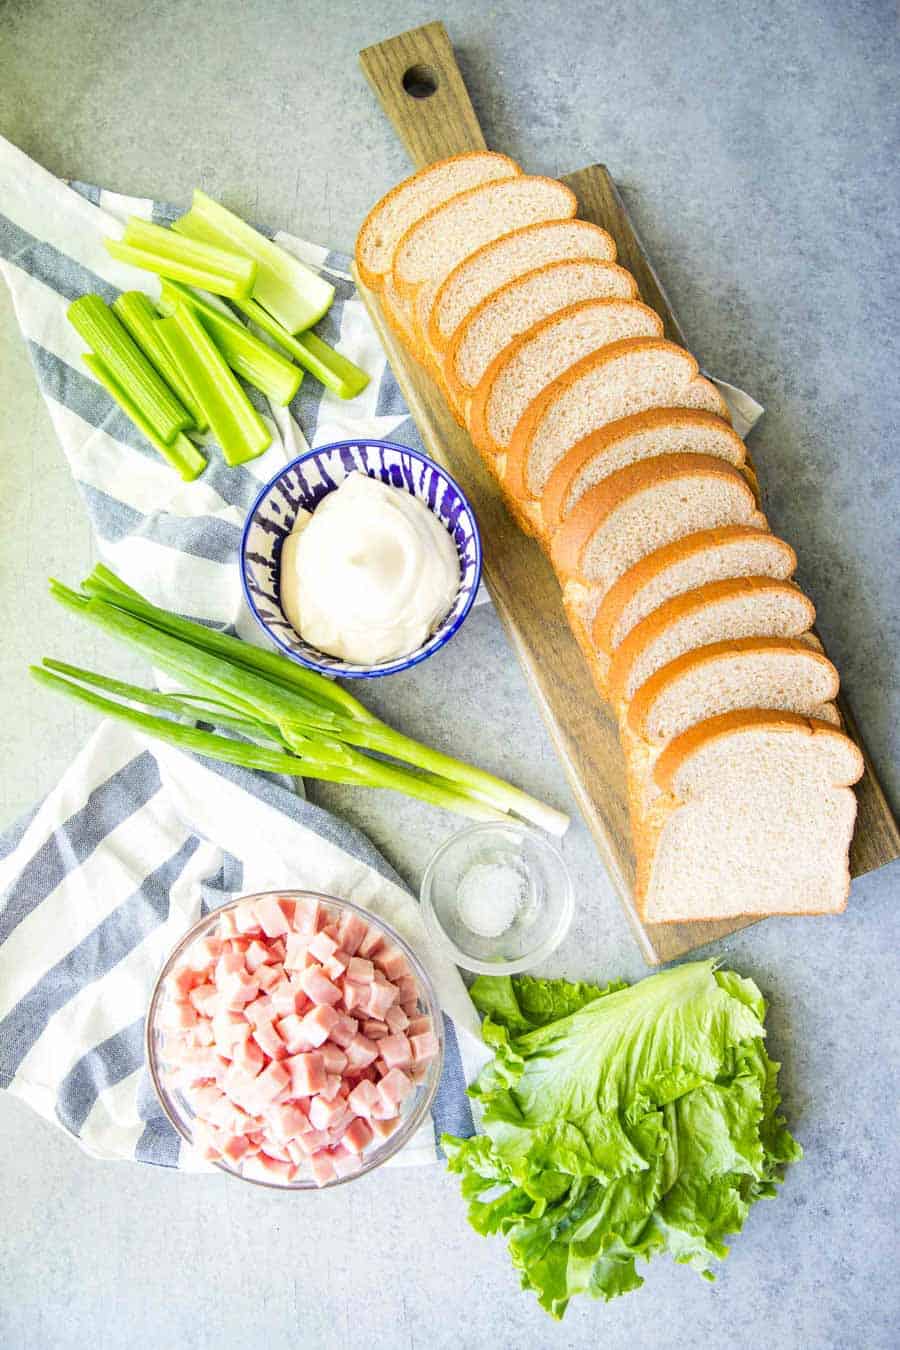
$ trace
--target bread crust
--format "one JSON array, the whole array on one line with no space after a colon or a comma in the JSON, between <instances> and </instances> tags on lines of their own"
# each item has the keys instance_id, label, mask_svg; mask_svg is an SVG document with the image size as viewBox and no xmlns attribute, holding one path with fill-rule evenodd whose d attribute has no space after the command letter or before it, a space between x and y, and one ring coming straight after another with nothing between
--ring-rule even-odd
<instances>
[{"instance_id":1,"label":"bread crust","mask_svg":"<svg viewBox=\"0 0 900 1350\"><path fill-rule=\"evenodd\" d=\"M358 232L355 248L355 259L359 277L367 287L377 291L381 289L385 276L390 270L390 262L384 273L373 272L365 264L363 255L368 235L375 225L378 213L399 195L417 182L448 165L473 158L489 157L510 166L512 171L495 179L486 179L485 182L500 181L504 178L522 176L521 167L507 155L484 150L461 153L430 164L423 169L403 180L381 198L367 214Z\"/></svg>"},{"instance_id":2,"label":"bread crust","mask_svg":"<svg viewBox=\"0 0 900 1350\"><path fill-rule=\"evenodd\" d=\"M565 223L577 228L581 232L602 238L608 251L605 257L594 254L585 254L582 260L601 261L615 264L617 253L615 242L607 230L590 222L573 218L566 222L533 222L479 247L466 257L448 274L437 291L429 320L426 337L433 349L439 352L446 351L457 330L445 335L438 324L438 316L445 294L456 281L460 272L477 259L487 254L505 241Z\"/></svg>"},{"instance_id":3,"label":"bread crust","mask_svg":"<svg viewBox=\"0 0 900 1350\"><path fill-rule=\"evenodd\" d=\"M635 626L615 651L610 667L609 680L610 699L618 707L622 703L633 663L639 653L669 625L719 600L765 592L790 594L792 598L800 596L808 608L807 628L811 628L815 620L815 609L811 600L793 583L772 578L751 576L710 582L671 598Z\"/></svg>"},{"instance_id":4,"label":"bread crust","mask_svg":"<svg viewBox=\"0 0 900 1350\"><path fill-rule=\"evenodd\" d=\"M752 491L738 469L718 457L702 454L677 452L639 460L617 471L593 486L585 493L554 535L550 549L551 561L562 582L581 576L581 564L585 548L597 530L621 504L638 493L674 481L714 477L731 484L746 496L748 511L756 508Z\"/></svg>"},{"instance_id":5,"label":"bread crust","mask_svg":"<svg viewBox=\"0 0 900 1350\"><path fill-rule=\"evenodd\" d=\"M728 639L689 650L664 666L644 682L629 702L625 721L630 733L653 746L659 744L647 735L646 721L656 698L684 674L725 658L739 659L744 656L762 651L798 655L813 663L817 663L828 678L829 690L820 702L829 703L836 697L839 687L839 678L837 670L828 658L799 639L773 636L753 636L745 638Z\"/></svg>"},{"instance_id":6,"label":"bread crust","mask_svg":"<svg viewBox=\"0 0 900 1350\"><path fill-rule=\"evenodd\" d=\"M746 462L746 449L742 440L724 420L704 410L661 407L646 410L611 423L583 438L554 467L540 500L544 528L549 537L562 521L566 513L566 502L575 479L589 462L616 448L619 443L633 435L676 427L686 432L716 430L733 448L733 463L740 466Z\"/></svg>"},{"instance_id":7,"label":"bread crust","mask_svg":"<svg viewBox=\"0 0 900 1350\"><path fill-rule=\"evenodd\" d=\"M685 374L684 387L688 386L699 374L699 368L694 357L683 348L663 338L627 338L611 344L577 362L539 393L522 415L505 450L504 481L510 494L526 501L534 496L528 487L527 470L532 441L549 407L583 377L593 371L609 365L633 352L664 352L683 358Z\"/></svg>"},{"instance_id":8,"label":"bread crust","mask_svg":"<svg viewBox=\"0 0 900 1350\"><path fill-rule=\"evenodd\" d=\"M546 263L498 288L475 307L458 327L444 355L444 368L448 384L461 397L472 398L483 382L484 376L475 386L464 384L457 367L458 354L473 325L494 302L514 289L543 275L551 276L569 267L589 265L598 269L598 274L616 272L628 277L632 283L632 296L586 296L565 306L554 310L512 337L490 363L489 372L502 357L510 358L518 352L524 344L519 340L527 336L532 339L552 322L558 322L587 304L608 305L628 303L654 321L660 336L662 332L662 322L656 312L635 299L637 289L630 275L616 265L589 258L572 258Z\"/></svg>"},{"instance_id":9,"label":"bread crust","mask_svg":"<svg viewBox=\"0 0 900 1350\"><path fill-rule=\"evenodd\" d=\"M566 220L575 216L577 209L577 200L573 192L558 180L542 175L526 175L522 174L508 179L495 180L464 190L424 213L404 232L397 244L392 257L391 276L398 293L412 304L423 279L416 280L405 277L402 270L402 255L412 235L431 221L441 212L483 191L490 190L501 183L517 178L532 184L538 182L550 185L559 190L569 210L552 219Z\"/></svg>"},{"instance_id":10,"label":"bread crust","mask_svg":"<svg viewBox=\"0 0 900 1350\"><path fill-rule=\"evenodd\" d=\"M689 558L731 543L750 542L763 539L774 544L783 551L787 567L786 576L792 576L797 566L796 553L789 544L759 526L741 525L728 525L698 531L667 544L642 558L616 581L603 599L595 617L593 629L593 640L598 647L609 654L613 649L613 634L625 608L635 594L671 566Z\"/></svg>"}]
</instances>

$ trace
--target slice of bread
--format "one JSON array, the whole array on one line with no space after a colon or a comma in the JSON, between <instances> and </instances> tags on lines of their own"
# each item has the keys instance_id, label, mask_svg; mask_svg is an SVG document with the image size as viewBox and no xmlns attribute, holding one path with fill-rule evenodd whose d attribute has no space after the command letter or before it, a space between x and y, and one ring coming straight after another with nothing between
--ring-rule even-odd
<instances>
[{"instance_id":1,"label":"slice of bread","mask_svg":"<svg viewBox=\"0 0 900 1350\"><path fill-rule=\"evenodd\" d=\"M646 554L699 529L732 524L745 524L765 529L765 518L758 513L754 495L740 472L725 461L710 455L665 455L638 462L618 471L588 491L555 535L550 556L562 584L564 605L572 624L592 647L591 633L596 610L615 581Z\"/></svg>"},{"instance_id":2,"label":"slice of bread","mask_svg":"<svg viewBox=\"0 0 900 1350\"><path fill-rule=\"evenodd\" d=\"M605 306L596 301L591 309L586 302L551 314L498 351L471 392L468 411L468 422L473 442L488 460L502 452L522 414L543 389L575 364L604 347L628 337L662 335L662 322L654 311L636 301L627 302L608 300Z\"/></svg>"},{"instance_id":3,"label":"slice of bread","mask_svg":"<svg viewBox=\"0 0 900 1350\"><path fill-rule=\"evenodd\" d=\"M358 273L364 284L373 289L380 289L389 273L394 251L400 239L414 221L455 195L489 181L521 175L520 167L507 156L487 151L476 151L438 161L406 179L381 198L367 215L357 236L355 257Z\"/></svg>"},{"instance_id":4,"label":"slice of bread","mask_svg":"<svg viewBox=\"0 0 900 1350\"><path fill-rule=\"evenodd\" d=\"M782 913L836 913L845 907L849 889L848 853L856 815L856 799L851 787L865 769L859 747L829 723L781 712L754 709L728 713L703 721L672 741L656 763L656 779L664 794L638 830L637 904L645 921L656 923Z\"/></svg>"},{"instance_id":5,"label":"slice of bread","mask_svg":"<svg viewBox=\"0 0 900 1350\"><path fill-rule=\"evenodd\" d=\"M665 602L634 627L615 652L609 670L609 699L624 717L625 708L641 686L661 668L688 651L714 643L748 637L799 637L811 628L816 617L813 603L791 582L765 577L747 577L710 582Z\"/></svg>"},{"instance_id":6,"label":"slice of bread","mask_svg":"<svg viewBox=\"0 0 900 1350\"><path fill-rule=\"evenodd\" d=\"M540 221L569 219L576 214L577 203L573 193L561 183L550 178L523 175L473 188L432 209L415 221L401 238L394 252L391 273L399 293L413 306L418 288L424 283L441 283L457 264L479 247L523 226Z\"/></svg>"},{"instance_id":7,"label":"slice of bread","mask_svg":"<svg viewBox=\"0 0 900 1350\"><path fill-rule=\"evenodd\" d=\"M796 554L789 544L769 532L747 525L729 525L702 530L679 538L645 556L625 572L608 591L596 614L592 632L593 643L604 653L612 653L638 623L668 599L712 581L749 576L767 576L785 580L792 576L797 566Z\"/></svg>"},{"instance_id":8,"label":"slice of bread","mask_svg":"<svg viewBox=\"0 0 900 1350\"><path fill-rule=\"evenodd\" d=\"M656 407L691 407L709 411L729 422L727 406L716 388L698 373L697 361L682 348L661 338L631 338L610 345L578 362L542 390L525 411L513 431L505 456L499 457L497 468L508 494L525 506L530 500L540 498L558 461L588 435L622 418Z\"/></svg>"},{"instance_id":9,"label":"slice of bread","mask_svg":"<svg viewBox=\"0 0 900 1350\"><path fill-rule=\"evenodd\" d=\"M540 499L542 533L549 538L587 490L617 470L640 459L671 453L699 453L717 456L737 466L745 465L746 453L742 440L722 418L709 412L693 409L658 407L627 417L590 434L574 445L553 470Z\"/></svg>"},{"instance_id":10,"label":"slice of bread","mask_svg":"<svg viewBox=\"0 0 900 1350\"><path fill-rule=\"evenodd\" d=\"M435 295L426 335L430 347L436 351L445 351L459 325L488 295L522 275L549 262L578 258L615 263L616 248L612 237L600 227L578 219L562 221L540 222L514 231L477 249L454 268L441 284Z\"/></svg>"},{"instance_id":11,"label":"slice of bread","mask_svg":"<svg viewBox=\"0 0 900 1350\"><path fill-rule=\"evenodd\" d=\"M654 746L663 746L699 721L730 711L755 707L795 712L835 723L838 714L830 706L839 689L839 676L829 659L800 639L756 636L719 642L687 651L654 673L637 691L628 706L627 724L631 732Z\"/></svg>"},{"instance_id":12,"label":"slice of bread","mask_svg":"<svg viewBox=\"0 0 900 1350\"><path fill-rule=\"evenodd\" d=\"M459 399L468 400L492 363L520 336L533 331L537 324L570 310L572 306L587 300L630 301L630 308L608 309L605 339L598 346L629 336L662 336L663 322L653 310L633 300L637 288L631 275L614 264L589 260L564 260L543 265L494 292L478 306L458 328L445 354L444 369L448 385Z\"/></svg>"}]
</instances>

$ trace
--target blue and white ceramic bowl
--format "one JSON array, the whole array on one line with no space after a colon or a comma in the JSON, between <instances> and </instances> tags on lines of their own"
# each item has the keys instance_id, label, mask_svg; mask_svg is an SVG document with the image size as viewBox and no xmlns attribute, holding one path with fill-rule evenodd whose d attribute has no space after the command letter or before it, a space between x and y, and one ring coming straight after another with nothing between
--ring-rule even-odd
<instances>
[{"instance_id":1,"label":"blue and white ceramic bowl","mask_svg":"<svg viewBox=\"0 0 900 1350\"><path fill-rule=\"evenodd\" d=\"M420 453L396 443L373 440L340 442L308 451L283 468L259 493L246 519L241 544L241 578L248 606L263 630L285 654L311 669L339 677L371 678L403 671L426 659L446 643L460 627L474 601L480 580L482 560L480 536L473 510L457 483L436 463ZM419 649L401 658L373 666L358 665L333 657L303 641L288 621L280 604L280 565L282 548L301 508L311 512L328 492L335 490L348 474L357 470L413 494L433 511L455 541L460 562L461 582L455 601L443 622Z\"/></svg>"}]
</instances>

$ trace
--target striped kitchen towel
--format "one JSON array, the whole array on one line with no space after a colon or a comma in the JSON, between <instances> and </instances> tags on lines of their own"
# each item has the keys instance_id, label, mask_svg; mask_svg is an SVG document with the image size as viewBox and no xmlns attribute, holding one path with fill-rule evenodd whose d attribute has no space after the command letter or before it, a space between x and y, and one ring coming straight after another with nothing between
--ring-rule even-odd
<instances>
[{"instance_id":1,"label":"striped kitchen towel","mask_svg":"<svg viewBox=\"0 0 900 1350\"><path fill-rule=\"evenodd\" d=\"M42 805L0 841L0 1084L73 1135L95 1156L191 1166L156 1102L142 1063L143 1015L156 974L168 950L199 913L238 892L282 885L317 889L358 900L402 929L434 976L447 1020L447 1061L432 1120L399 1156L403 1163L433 1161L436 1132L472 1133L472 1120L464 1088L481 1055L477 1018L456 970L428 951L417 904L364 836L271 778L204 761L155 745L116 724L103 724ZM307 376L290 409L273 408L248 390L274 431L272 448L247 466L227 469L215 449L202 479L186 485L163 463L85 370L80 358L84 346L64 316L70 299L94 291L111 300L123 288L158 294L155 277L114 263L103 248L104 235L118 236L129 213L165 222L175 209L77 184L68 186L0 139L0 262L54 427L88 510L104 561L155 602L260 640L243 607L236 560L243 517L262 483L304 448L360 435L420 444L392 373L347 271L349 259L283 234L274 235L282 246L325 273L336 287L336 300L318 332L373 376L364 394L345 404Z\"/></svg>"}]
</instances>

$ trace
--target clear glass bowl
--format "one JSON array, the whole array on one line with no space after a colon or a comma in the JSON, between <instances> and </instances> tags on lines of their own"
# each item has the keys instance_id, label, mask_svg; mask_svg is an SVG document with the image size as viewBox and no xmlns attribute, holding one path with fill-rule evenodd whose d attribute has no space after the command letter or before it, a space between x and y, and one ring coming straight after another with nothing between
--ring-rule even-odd
<instances>
[{"instance_id":1,"label":"clear glass bowl","mask_svg":"<svg viewBox=\"0 0 900 1350\"><path fill-rule=\"evenodd\" d=\"M542 834L518 823L487 823L470 826L451 836L433 855L422 879L421 898L426 925L435 942L463 969L484 974L515 974L537 965L557 948L570 926L574 907L572 883L565 862L556 848Z\"/></svg>"},{"instance_id":2,"label":"clear glass bowl","mask_svg":"<svg viewBox=\"0 0 900 1350\"><path fill-rule=\"evenodd\" d=\"M356 1180L377 1168L399 1152L421 1126L429 1111L440 1080L444 1054L443 1018L436 993L429 977L409 945L392 927L370 912L350 902L317 892L281 889L275 891L240 896L199 919L173 949L159 974L150 999L145 1032L146 1063L157 1095L166 1115L179 1134L191 1145L193 1111L175 1082L166 1060L165 1047L166 1033L161 1023L168 996L165 981L195 939L212 935L222 914L242 903L269 895L291 898L312 897L328 908L335 918L348 911L358 915L402 951L414 973L418 987L420 1013L430 1016L440 1051L429 1063L429 1073L403 1104L401 1125L387 1139L363 1152L361 1169L348 1176L335 1178L320 1187L311 1176L302 1175L289 1183L247 1176L223 1160L213 1162L212 1166L249 1184L280 1190L324 1190Z\"/></svg>"}]
</instances>

